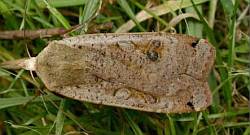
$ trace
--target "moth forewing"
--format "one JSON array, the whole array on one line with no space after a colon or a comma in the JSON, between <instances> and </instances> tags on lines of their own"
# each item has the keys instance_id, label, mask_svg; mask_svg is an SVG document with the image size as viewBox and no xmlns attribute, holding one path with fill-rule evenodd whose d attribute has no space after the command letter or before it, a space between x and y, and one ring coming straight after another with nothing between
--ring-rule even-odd
<instances>
[{"instance_id":1,"label":"moth forewing","mask_svg":"<svg viewBox=\"0 0 250 135\"><path fill-rule=\"evenodd\" d=\"M51 42L35 59L35 68L33 67L48 89L64 96L78 100L101 104L153 112L170 113L179 113L195 111L199 111L204 109L211 104L211 94L207 83L207 79L209 71L212 67L215 55L215 49L204 40L198 40L197 38L185 35L161 33L125 33L121 34L92 34L73 37Z\"/></svg>"}]
</instances>

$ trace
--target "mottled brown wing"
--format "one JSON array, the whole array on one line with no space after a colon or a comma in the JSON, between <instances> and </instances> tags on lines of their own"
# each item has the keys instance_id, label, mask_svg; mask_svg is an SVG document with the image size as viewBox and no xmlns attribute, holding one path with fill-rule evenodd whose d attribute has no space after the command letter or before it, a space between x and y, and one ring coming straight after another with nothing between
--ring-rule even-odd
<instances>
[{"instance_id":1,"label":"mottled brown wing","mask_svg":"<svg viewBox=\"0 0 250 135\"><path fill-rule=\"evenodd\" d=\"M207 83L198 82L194 80L190 77L185 75L183 75L173 80L175 87L179 89L174 95L170 96L155 96L127 87L122 84L116 84L104 81L102 81L97 84L93 84L77 85L56 87L51 90L61 95L77 100L90 102L98 104L109 105L113 106L139 110L143 111L163 113L182 113L187 112L198 111L203 110L211 104L211 94L208 87ZM192 84L189 83L192 82Z\"/></svg>"},{"instance_id":2,"label":"mottled brown wing","mask_svg":"<svg viewBox=\"0 0 250 135\"><path fill-rule=\"evenodd\" d=\"M211 104L211 95L206 80L213 63L214 55L214 49L206 41L202 40L198 42L196 38L182 35L167 34L161 33L136 33L134 34L100 34L80 36L52 42L37 56L36 71L39 76L50 90L60 94L74 99L96 103L154 112L179 113L183 112L198 111L205 108Z\"/></svg>"}]
</instances>

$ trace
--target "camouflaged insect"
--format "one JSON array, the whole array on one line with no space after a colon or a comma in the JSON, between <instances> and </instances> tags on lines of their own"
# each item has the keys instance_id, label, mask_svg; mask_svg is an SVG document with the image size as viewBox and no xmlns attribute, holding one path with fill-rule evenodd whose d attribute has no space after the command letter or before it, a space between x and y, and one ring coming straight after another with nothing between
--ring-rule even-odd
<instances>
[{"instance_id":1,"label":"camouflaged insect","mask_svg":"<svg viewBox=\"0 0 250 135\"><path fill-rule=\"evenodd\" d=\"M205 40L185 35L161 33L135 33L111 34L95 34L83 35L50 42L48 46L36 57L7 62L2 63L2 67L11 68L23 68L29 70L34 70L44 83L48 89L56 93L73 99L95 103L152 112L165 113L179 113L197 111L203 110L211 104L211 95L207 81L208 76L214 62L215 56L215 49Z\"/></svg>"}]
</instances>

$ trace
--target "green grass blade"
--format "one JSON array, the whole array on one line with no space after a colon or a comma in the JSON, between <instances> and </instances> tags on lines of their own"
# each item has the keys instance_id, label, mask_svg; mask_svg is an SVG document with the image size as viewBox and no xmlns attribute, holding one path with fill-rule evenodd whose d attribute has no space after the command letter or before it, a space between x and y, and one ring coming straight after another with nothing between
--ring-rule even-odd
<instances>
[{"instance_id":1,"label":"green grass blade","mask_svg":"<svg viewBox=\"0 0 250 135\"><path fill-rule=\"evenodd\" d=\"M125 111L124 112L125 118L126 118L129 124L129 125L132 129L135 135L143 135L142 131L141 130L137 124L133 121L130 115L130 114Z\"/></svg>"},{"instance_id":2,"label":"green grass blade","mask_svg":"<svg viewBox=\"0 0 250 135\"><path fill-rule=\"evenodd\" d=\"M189 35L191 35L201 38L203 37L202 33L203 31L203 27L201 23L197 21L193 20L187 20L187 30L189 31L185 32ZM188 7L187 9L186 7L186 12L189 13L196 13L194 8L192 7ZM202 7L201 6L197 6L197 7L200 13L202 11Z\"/></svg>"},{"instance_id":3,"label":"green grass blade","mask_svg":"<svg viewBox=\"0 0 250 135\"><path fill-rule=\"evenodd\" d=\"M87 0L86 5L85 4L84 9L82 15L81 13L79 19L79 23L83 25L82 29L80 33L81 34L85 33L86 32L88 27L88 23L94 18L97 16L102 4L102 1L98 0Z\"/></svg>"},{"instance_id":4,"label":"green grass blade","mask_svg":"<svg viewBox=\"0 0 250 135\"><path fill-rule=\"evenodd\" d=\"M219 112L220 98L220 94L216 91L215 91L217 87L218 84L217 83L215 73L216 72L212 71L209 76L208 82L209 84L209 86L212 91L212 98L213 96L212 100L211 111L212 113L216 113Z\"/></svg>"},{"instance_id":5,"label":"green grass blade","mask_svg":"<svg viewBox=\"0 0 250 135\"><path fill-rule=\"evenodd\" d=\"M192 135L196 135L197 134L197 130L201 119L202 119L202 112L200 112L197 119L193 122L195 122Z\"/></svg>"},{"instance_id":6,"label":"green grass blade","mask_svg":"<svg viewBox=\"0 0 250 135\"><path fill-rule=\"evenodd\" d=\"M42 24L44 24L42 25L46 28L53 28L54 26L48 22L49 21L42 19L44 18L39 17L35 17L37 16L33 17L33 19Z\"/></svg>"},{"instance_id":7,"label":"green grass blade","mask_svg":"<svg viewBox=\"0 0 250 135\"><path fill-rule=\"evenodd\" d=\"M64 121L65 117L63 113L65 104L65 100L63 99L60 104L56 119L56 127L55 125L56 129L56 132L55 130L56 135L61 135L62 133L63 128L64 124Z\"/></svg>"},{"instance_id":8,"label":"green grass blade","mask_svg":"<svg viewBox=\"0 0 250 135\"><path fill-rule=\"evenodd\" d=\"M102 1L98 0L87 0L86 4L84 8L82 16L80 16L80 24L86 23L93 19L97 14L98 10L99 10L101 5L102 5Z\"/></svg>"},{"instance_id":9,"label":"green grass blade","mask_svg":"<svg viewBox=\"0 0 250 135\"><path fill-rule=\"evenodd\" d=\"M6 26L14 29L17 29L18 25L17 22L16 17L13 17L13 15L11 11L9 6L4 1L0 1L0 11L1 15L5 18L3 19L6 19L6 23L4 24L8 25Z\"/></svg>"},{"instance_id":10,"label":"green grass blade","mask_svg":"<svg viewBox=\"0 0 250 135\"><path fill-rule=\"evenodd\" d=\"M124 10L132 20L133 20L140 30L141 31L146 31L140 24L136 18L132 10L126 0L117 0L117 1L119 4Z\"/></svg>"},{"instance_id":11,"label":"green grass blade","mask_svg":"<svg viewBox=\"0 0 250 135\"><path fill-rule=\"evenodd\" d=\"M7 90L12 88L16 82L20 77L23 73L24 71L25 70L20 70L14 80L12 81Z\"/></svg>"},{"instance_id":12,"label":"green grass blade","mask_svg":"<svg viewBox=\"0 0 250 135\"><path fill-rule=\"evenodd\" d=\"M26 97L22 97L6 98L0 98L0 109L2 109L15 106L20 105L22 105L26 103L35 97L33 96L28 96ZM44 96L44 97L46 101L53 100L59 100L59 98L51 95L47 95L49 96ZM32 101L34 102L41 102L43 101L41 97L37 97L37 98Z\"/></svg>"},{"instance_id":13,"label":"green grass blade","mask_svg":"<svg viewBox=\"0 0 250 135\"><path fill-rule=\"evenodd\" d=\"M209 4L209 13L208 17L209 15L208 20L209 24L212 29L214 27L215 15L217 7L218 0L211 0Z\"/></svg>"},{"instance_id":14,"label":"green grass blade","mask_svg":"<svg viewBox=\"0 0 250 135\"><path fill-rule=\"evenodd\" d=\"M232 10L234 6L233 7L233 3L232 0L220 0L220 2L222 5L225 12L225 15L232 16L233 12L233 10Z\"/></svg>"},{"instance_id":15,"label":"green grass blade","mask_svg":"<svg viewBox=\"0 0 250 135\"><path fill-rule=\"evenodd\" d=\"M172 12L179 10L183 8L189 7L192 6L192 2L189 0L182 0L178 1L167 1L164 3L155 7L149 9L149 12L151 12L151 14L155 14L155 15L159 16ZM129 21L119 27L116 31L116 33L127 32L132 29L135 25L136 24L133 20L129 20ZM150 14L145 11L140 11L135 17L136 20L138 20L138 22L141 22L153 17ZM199 4L201 4L206 2L209 0L194 0L194 3L198 5Z\"/></svg>"},{"instance_id":16,"label":"green grass blade","mask_svg":"<svg viewBox=\"0 0 250 135\"><path fill-rule=\"evenodd\" d=\"M152 16L162 24L166 26L167 28L169 25L165 20L161 18L151 11L146 8L138 2L134 0L131 0L133 3L134 4L142 10L146 11L148 13Z\"/></svg>"},{"instance_id":17,"label":"green grass blade","mask_svg":"<svg viewBox=\"0 0 250 135\"><path fill-rule=\"evenodd\" d=\"M77 6L82 5L86 3L86 0L50 0L48 1L49 5L50 5L55 8L60 8L64 7ZM39 8L45 8L48 6L42 1L44 0L35 0L35 1L39 6ZM31 7L34 8L36 7Z\"/></svg>"},{"instance_id":18,"label":"green grass blade","mask_svg":"<svg viewBox=\"0 0 250 135\"><path fill-rule=\"evenodd\" d=\"M56 18L63 26L64 28L69 29L71 27L67 19L65 19L63 15L55 8L50 5L47 1L48 0L43 0L43 1L46 5L46 6L48 9Z\"/></svg>"},{"instance_id":19,"label":"green grass blade","mask_svg":"<svg viewBox=\"0 0 250 135\"><path fill-rule=\"evenodd\" d=\"M169 120L170 127L171 133L171 135L176 135L176 131L174 122L170 115L167 115L167 116Z\"/></svg>"},{"instance_id":20,"label":"green grass blade","mask_svg":"<svg viewBox=\"0 0 250 135\"><path fill-rule=\"evenodd\" d=\"M208 113L204 111L203 114L204 120L205 122L208 126L209 133L207 134L212 135L216 135L216 130L213 125L209 122L208 115Z\"/></svg>"},{"instance_id":21,"label":"green grass blade","mask_svg":"<svg viewBox=\"0 0 250 135\"><path fill-rule=\"evenodd\" d=\"M249 108L247 107L245 108L244 108L240 110L236 111L232 111L223 113L211 114L210 114L206 117L210 120L211 119L223 118L228 117L235 117L239 115L244 115L249 113ZM189 121L193 121L194 119L194 117L181 117L179 118L172 118L176 121L180 121L184 122L185 120L185 122Z\"/></svg>"},{"instance_id":22,"label":"green grass blade","mask_svg":"<svg viewBox=\"0 0 250 135\"><path fill-rule=\"evenodd\" d=\"M19 3L14 3L8 0L2 0L9 5L12 9L14 11L18 11L23 14L25 13L25 10L23 6L22 8L22 5L17 4ZM28 12L27 14L29 14Z\"/></svg>"},{"instance_id":23,"label":"green grass blade","mask_svg":"<svg viewBox=\"0 0 250 135\"><path fill-rule=\"evenodd\" d=\"M250 125L245 131L243 134L244 135L249 135L250 133Z\"/></svg>"},{"instance_id":24,"label":"green grass blade","mask_svg":"<svg viewBox=\"0 0 250 135\"><path fill-rule=\"evenodd\" d=\"M230 23L229 28L229 36L228 34L229 39L229 43L228 47L229 51L228 60L228 66L229 70L228 73L228 77L229 79L232 75L233 66L235 57L235 47L236 25L236 12L238 4L237 3L239 2L236 2L236 4L234 6L230 7L232 12L234 13L230 15L232 16L229 16L231 19L229 23ZM226 94L227 104L227 106L231 108L232 98L232 88L228 90ZM232 80L230 78L229 83L232 84ZM227 5L226 7L228 7ZM224 7L225 9L225 6Z\"/></svg>"}]
</instances>

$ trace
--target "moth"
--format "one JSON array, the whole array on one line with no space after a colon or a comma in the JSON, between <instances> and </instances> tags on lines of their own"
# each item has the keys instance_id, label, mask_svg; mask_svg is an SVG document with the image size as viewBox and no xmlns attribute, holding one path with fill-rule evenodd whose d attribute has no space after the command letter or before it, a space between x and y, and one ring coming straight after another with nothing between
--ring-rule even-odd
<instances>
[{"instance_id":1,"label":"moth","mask_svg":"<svg viewBox=\"0 0 250 135\"><path fill-rule=\"evenodd\" d=\"M29 70L35 71L39 77L50 91L77 100L100 104L139 110L144 111L162 113L180 113L205 110L211 104L212 98L210 90L207 81L209 73L213 66L215 57L215 48L206 40L186 35L157 32L147 32L145 33L120 33L88 34L52 41L35 57L6 62L2 62L1 66L7 68L23 68Z\"/></svg>"}]
</instances>

